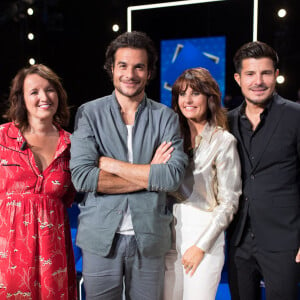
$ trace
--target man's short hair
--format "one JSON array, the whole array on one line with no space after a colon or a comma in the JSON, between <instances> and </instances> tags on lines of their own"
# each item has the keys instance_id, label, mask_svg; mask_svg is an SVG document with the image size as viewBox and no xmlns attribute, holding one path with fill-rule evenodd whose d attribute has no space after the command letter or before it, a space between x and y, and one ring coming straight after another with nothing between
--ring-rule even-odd
<instances>
[{"instance_id":1,"label":"man's short hair","mask_svg":"<svg viewBox=\"0 0 300 300\"><path fill-rule=\"evenodd\" d=\"M256 42L250 42L245 44L238 49L235 55L233 60L235 68L236 73L240 73L241 72L242 62L244 59L251 58L259 59L260 58L270 58L273 62L274 70L278 69L279 60L278 56L275 50L271 47L265 43L258 41L254 41Z\"/></svg>"},{"instance_id":2,"label":"man's short hair","mask_svg":"<svg viewBox=\"0 0 300 300\"><path fill-rule=\"evenodd\" d=\"M126 32L120 35L114 40L111 42L106 51L104 68L112 80L112 69L114 65L115 59L115 55L116 51L120 48L125 48L142 49L146 50L147 54L148 62L147 68L150 75L149 79L153 79L155 75L156 71L156 65L158 57L153 41L143 32L134 31L132 32Z\"/></svg>"}]
</instances>

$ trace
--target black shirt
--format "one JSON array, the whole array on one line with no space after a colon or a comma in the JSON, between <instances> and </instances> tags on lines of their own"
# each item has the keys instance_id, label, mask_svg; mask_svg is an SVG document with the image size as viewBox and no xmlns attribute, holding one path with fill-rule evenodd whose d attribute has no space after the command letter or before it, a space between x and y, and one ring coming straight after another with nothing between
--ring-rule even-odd
<instances>
[{"instance_id":1,"label":"black shirt","mask_svg":"<svg viewBox=\"0 0 300 300\"><path fill-rule=\"evenodd\" d=\"M248 163L243 163L242 178L243 176L243 193L244 197L250 206L251 199L256 192L251 189L253 189L252 180L254 180L254 176L252 173L252 168L265 142L264 136L266 135L266 131L267 129L265 125L268 119L268 113L271 111L272 101L269 102L263 111L260 115L260 121L255 130L252 129L252 125L245 112L246 106L245 101L242 107L241 107L239 119L239 128L242 140L242 144L241 151L243 151L243 157L248 159ZM249 209L248 212L247 225L246 227L250 228Z\"/></svg>"},{"instance_id":2,"label":"black shirt","mask_svg":"<svg viewBox=\"0 0 300 300\"><path fill-rule=\"evenodd\" d=\"M243 150L247 152L245 152L245 157L248 156L250 161L254 161L263 145L264 140L263 135L264 137L265 128L264 124L266 123L267 119L268 112L271 108L272 101L270 101L264 110L260 115L260 122L254 131L252 129L252 125L245 113L246 104L243 105L240 111L239 124L240 133L242 138L243 146ZM250 170L246 170L246 173L249 173Z\"/></svg>"}]
</instances>

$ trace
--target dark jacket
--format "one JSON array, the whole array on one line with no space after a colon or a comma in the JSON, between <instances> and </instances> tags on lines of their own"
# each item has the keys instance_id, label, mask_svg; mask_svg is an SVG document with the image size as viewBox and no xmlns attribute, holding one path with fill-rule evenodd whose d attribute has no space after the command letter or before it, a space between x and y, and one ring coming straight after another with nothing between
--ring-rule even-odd
<instances>
[{"instance_id":1,"label":"dark jacket","mask_svg":"<svg viewBox=\"0 0 300 300\"><path fill-rule=\"evenodd\" d=\"M236 246L239 244L245 226L247 214L249 216L252 230L255 235L258 246L269 251L282 251L296 249L300 246L300 129L300 105L284 99L278 95L274 95L272 105L267 117L266 122L263 126L266 126L266 133L259 142L262 146L258 155L252 163L243 148L244 147L240 133L239 126L239 115L241 106L230 112L228 117L231 131L238 141L238 148L240 156L242 169L243 193L240 199L239 210L229 230L229 235L231 243ZM248 174L245 169L251 170ZM245 196L245 188L247 196Z\"/></svg>"}]
</instances>

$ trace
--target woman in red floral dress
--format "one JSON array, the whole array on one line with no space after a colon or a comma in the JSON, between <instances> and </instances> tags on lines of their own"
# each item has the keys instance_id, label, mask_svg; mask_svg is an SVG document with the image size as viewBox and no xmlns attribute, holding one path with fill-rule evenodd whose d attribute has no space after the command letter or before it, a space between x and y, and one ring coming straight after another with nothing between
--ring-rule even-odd
<instances>
[{"instance_id":1,"label":"woman in red floral dress","mask_svg":"<svg viewBox=\"0 0 300 300\"><path fill-rule=\"evenodd\" d=\"M69 169L70 145L69 134L59 126L65 125L69 118L66 93L62 86L58 77L52 70L43 65L35 65L19 71L13 80L9 98L10 105L6 117L12 122L0 125L0 299L10 299L17 300L21 299L44 300L64 299L71 300L77 299L76 290L76 278L70 229L66 209L72 202L74 198L74 189L71 182Z\"/></svg>"}]
</instances>

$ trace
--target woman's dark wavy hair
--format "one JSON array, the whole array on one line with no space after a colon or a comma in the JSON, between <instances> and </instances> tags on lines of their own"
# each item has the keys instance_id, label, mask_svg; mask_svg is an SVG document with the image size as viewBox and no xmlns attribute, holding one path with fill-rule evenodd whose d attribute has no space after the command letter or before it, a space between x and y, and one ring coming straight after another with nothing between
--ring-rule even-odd
<instances>
[{"instance_id":1,"label":"woman's dark wavy hair","mask_svg":"<svg viewBox=\"0 0 300 300\"><path fill-rule=\"evenodd\" d=\"M252 58L256 59L263 58L269 58L273 61L274 70L278 69L279 61L279 59L276 51L271 47L267 44L259 41L253 41L255 42L250 42L243 45L238 49L235 55L233 60L235 68L236 73L240 74L242 66L242 61L245 59Z\"/></svg>"},{"instance_id":2,"label":"woman's dark wavy hair","mask_svg":"<svg viewBox=\"0 0 300 300\"><path fill-rule=\"evenodd\" d=\"M26 68L20 69L12 81L10 92L8 100L9 104L9 108L4 116L7 120L13 121L20 130L23 131L29 126L27 114L27 110L25 105L23 88L25 79L28 75L36 74L43 78L47 80L52 84L56 91L58 95L58 107L56 112L53 118L53 122L63 127L67 126L69 122L70 116L69 109L67 103L67 94L61 83L60 79L57 74L48 67L42 64L36 64Z\"/></svg>"},{"instance_id":3,"label":"woman's dark wavy hair","mask_svg":"<svg viewBox=\"0 0 300 300\"><path fill-rule=\"evenodd\" d=\"M181 133L184 139L184 149L187 154L191 147L191 136L189 126L186 117L182 113L179 107L178 102L179 94L186 91L188 87L195 91L207 96L208 106L207 117L207 121L211 124L221 127L228 130L228 125L227 120L226 111L221 105L221 93L219 87L217 83L211 75L207 69L201 68L193 68L186 70L178 77L173 85L172 90L172 107L179 116L179 118Z\"/></svg>"},{"instance_id":4,"label":"woman's dark wavy hair","mask_svg":"<svg viewBox=\"0 0 300 300\"><path fill-rule=\"evenodd\" d=\"M114 65L115 59L115 55L116 51L120 48L125 48L142 49L146 50L148 59L148 71L150 75L149 80L154 79L156 72L156 65L158 58L158 56L153 42L145 33L137 31L131 32L126 32L120 35L114 40L111 42L106 51L105 57L106 57L104 68L107 72L110 78L113 78L112 72L112 68Z\"/></svg>"}]
</instances>

